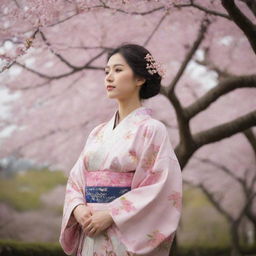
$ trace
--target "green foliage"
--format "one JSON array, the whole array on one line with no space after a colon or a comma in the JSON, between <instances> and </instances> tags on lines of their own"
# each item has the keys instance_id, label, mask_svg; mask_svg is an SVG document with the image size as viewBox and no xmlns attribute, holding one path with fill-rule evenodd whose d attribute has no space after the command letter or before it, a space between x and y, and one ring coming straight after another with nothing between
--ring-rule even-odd
<instances>
[{"instance_id":1,"label":"green foliage","mask_svg":"<svg viewBox=\"0 0 256 256\"><path fill-rule=\"evenodd\" d=\"M14 177L8 178L0 178L0 201L4 202L10 205L16 209L20 211L24 211L34 209L38 209L41 205L40 196L44 193L52 189L57 185L62 184L66 184L67 180L63 172L59 171L51 171L47 169L39 170L34 170L32 169L25 172L21 172L17 173Z\"/></svg>"},{"instance_id":2,"label":"green foliage","mask_svg":"<svg viewBox=\"0 0 256 256\"><path fill-rule=\"evenodd\" d=\"M184 204L188 207L196 208L204 206L211 206L211 204L207 198L204 193L202 193L201 189L200 189L196 187L184 186L184 191L183 200Z\"/></svg>"},{"instance_id":3,"label":"green foliage","mask_svg":"<svg viewBox=\"0 0 256 256\"><path fill-rule=\"evenodd\" d=\"M184 186L183 203L184 207L183 208L181 224L181 230L178 237L180 244L191 247L195 246L229 246L230 242L229 235L228 224L226 220L212 205L202 191L198 188L188 186Z\"/></svg>"},{"instance_id":4,"label":"green foliage","mask_svg":"<svg viewBox=\"0 0 256 256\"><path fill-rule=\"evenodd\" d=\"M66 255L58 243L29 243L7 240L0 240L0 255L7 256L62 256Z\"/></svg>"}]
</instances>

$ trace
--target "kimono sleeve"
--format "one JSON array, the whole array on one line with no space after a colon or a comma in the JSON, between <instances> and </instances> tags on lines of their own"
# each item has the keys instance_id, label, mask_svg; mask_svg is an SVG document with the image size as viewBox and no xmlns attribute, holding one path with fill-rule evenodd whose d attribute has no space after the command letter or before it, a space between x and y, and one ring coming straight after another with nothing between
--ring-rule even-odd
<instances>
[{"instance_id":1,"label":"kimono sleeve","mask_svg":"<svg viewBox=\"0 0 256 256\"><path fill-rule=\"evenodd\" d=\"M86 204L85 195L86 176L85 172L87 168L84 161L85 159L85 153L86 147L90 145L93 141L95 137L105 124L105 122L98 125L92 129L88 136L86 140L85 145L76 162L70 172L67 183L66 188L64 203L63 211L63 215L60 234L59 241L65 253L69 255L76 253L77 249L78 249L81 236L83 234L82 229L79 224L76 220L73 214L74 208L80 204Z\"/></svg>"},{"instance_id":2,"label":"kimono sleeve","mask_svg":"<svg viewBox=\"0 0 256 256\"><path fill-rule=\"evenodd\" d=\"M142 130L136 142L137 148L138 164L133 178L131 191L116 199L109 203L109 207L110 213L114 221L114 226L116 226L116 231L120 239L128 251L137 255L141 255L154 252L153 250L161 248L169 250L180 220L182 204L182 178L180 166L169 139L167 130L164 124L157 120L157 121Z\"/></svg>"},{"instance_id":3,"label":"kimono sleeve","mask_svg":"<svg viewBox=\"0 0 256 256\"><path fill-rule=\"evenodd\" d=\"M79 244L80 236L82 232L81 228L72 213L75 207L80 204L86 204L84 194L85 178L84 173L83 150L78 159L71 170L68 179L66 187L65 199L64 200L63 215L61 227L61 231L59 241L63 249L66 254L70 255L75 252L78 248Z\"/></svg>"}]
</instances>

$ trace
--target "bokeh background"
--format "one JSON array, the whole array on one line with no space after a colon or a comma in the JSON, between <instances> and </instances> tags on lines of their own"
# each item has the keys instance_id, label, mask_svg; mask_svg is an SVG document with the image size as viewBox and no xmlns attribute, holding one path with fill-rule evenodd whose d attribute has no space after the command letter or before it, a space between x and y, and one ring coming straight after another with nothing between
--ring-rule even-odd
<instances>
[{"instance_id":1,"label":"bokeh background","mask_svg":"<svg viewBox=\"0 0 256 256\"><path fill-rule=\"evenodd\" d=\"M115 100L107 98L104 82L107 52L122 43L135 43L145 46L167 71L162 83L161 94L143 101L143 105L153 109L153 117L163 122L168 128L171 141L182 167L184 186L183 213L177 235L177 248L230 248L226 255L246 255L244 248L255 246L256 236L256 211L255 207L256 183L256 35L256 2L252 0L137 0L97 0L93 1L79 0L0 0L0 176L0 239L17 241L58 243L66 183L69 172L80 154L89 133L95 126L110 119L117 108Z\"/></svg>"}]
</instances>

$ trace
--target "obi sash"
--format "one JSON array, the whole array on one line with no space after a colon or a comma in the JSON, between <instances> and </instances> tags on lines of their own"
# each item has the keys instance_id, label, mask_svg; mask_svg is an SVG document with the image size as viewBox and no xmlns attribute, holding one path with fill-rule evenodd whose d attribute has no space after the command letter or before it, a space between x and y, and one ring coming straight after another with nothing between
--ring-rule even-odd
<instances>
[{"instance_id":1,"label":"obi sash","mask_svg":"<svg viewBox=\"0 0 256 256\"><path fill-rule=\"evenodd\" d=\"M87 203L106 203L110 202L126 193L131 190L131 185L134 172L118 172L105 169L101 171L86 171L85 199Z\"/></svg>"}]
</instances>

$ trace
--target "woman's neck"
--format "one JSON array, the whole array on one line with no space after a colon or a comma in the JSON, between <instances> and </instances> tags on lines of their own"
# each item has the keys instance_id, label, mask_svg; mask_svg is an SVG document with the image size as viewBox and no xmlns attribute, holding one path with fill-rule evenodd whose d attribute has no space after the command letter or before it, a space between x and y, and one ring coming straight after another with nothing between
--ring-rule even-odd
<instances>
[{"instance_id":1,"label":"woman's neck","mask_svg":"<svg viewBox=\"0 0 256 256\"><path fill-rule=\"evenodd\" d=\"M142 107L142 104L139 102L137 102L133 104L127 104L119 103L118 112L118 123L122 120L130 113L134 110L140 107Z\"/></svg>"}]
</instances>

